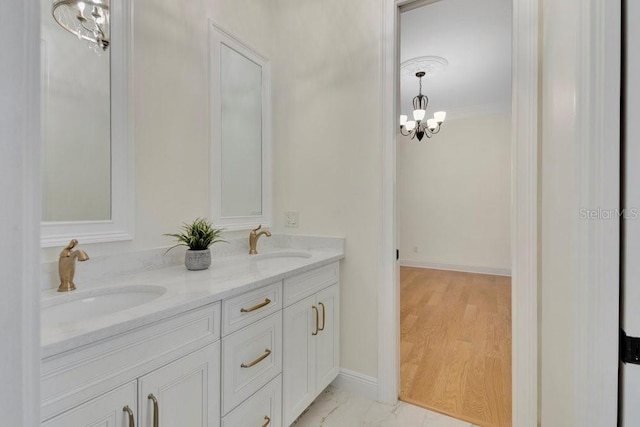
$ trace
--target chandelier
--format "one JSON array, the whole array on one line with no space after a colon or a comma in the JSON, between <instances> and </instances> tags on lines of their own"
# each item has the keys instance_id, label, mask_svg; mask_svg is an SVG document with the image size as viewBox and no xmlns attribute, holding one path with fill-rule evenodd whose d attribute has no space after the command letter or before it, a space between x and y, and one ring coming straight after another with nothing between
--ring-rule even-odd
<instances>
[{"instance_id":1,"label":"chandelier","mask_svg":"<svg viewBox=\"0 0 640 427\"><path fill-rule=\"evenodd\" d=\"M446 112L442 111L435 112L433 118L425 120L426 110L428 103L428 97L422 94L422 78L427 73L420 71L415 74L419 81L419 94L413 100L413 120L408 121L406 115L400 115L400 126L401 134L405 136L410 136L412 140L417 137L418 141L422 140L424 136L430 138L439 132L441 125L444 121L446 116Z\"/></svg>"},{"instance_id":2,"label":"chandelier","mask_svg":"<svg viewBox=\"0 0 640 427\"><path fill-rule=\"evenodd\" d=\"M56 22L66 30L89 43L89 46L97 52L104 51L108 49L110 43L109 38L109 0L53 0L52 13Z\"/></svg>"}]
</instances>

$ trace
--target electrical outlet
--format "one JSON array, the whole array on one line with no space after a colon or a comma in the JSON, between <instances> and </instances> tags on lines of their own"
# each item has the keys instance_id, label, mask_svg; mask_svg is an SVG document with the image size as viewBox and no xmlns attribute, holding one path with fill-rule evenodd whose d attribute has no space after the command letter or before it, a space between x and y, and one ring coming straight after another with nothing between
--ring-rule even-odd
<instances>
[{"instance_id":1,"label":"electrical outlet","mask_svg":"<svg viewBox=\"0 0 640 427\"><path fill-rule=\"evenodd\" d=\"M298 228L299 214L297 211L287 211L289 212L285 212L285 227L292 228Z\"/></svg>"}]
</instances>

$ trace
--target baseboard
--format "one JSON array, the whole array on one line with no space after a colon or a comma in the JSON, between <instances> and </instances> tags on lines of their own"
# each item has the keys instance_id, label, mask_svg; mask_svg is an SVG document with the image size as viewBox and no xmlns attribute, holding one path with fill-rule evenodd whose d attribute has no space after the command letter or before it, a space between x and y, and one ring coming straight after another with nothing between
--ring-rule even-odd
<instances>
[{"instance_id":1,"label":"baseboard","mask_svg":"<svg viewBox=\"0 0 640 427\"><path fill-rule=\"evenodd\" d=\"M483 267L460 265L441 263L437 263L425 261L418 261L402 259L399 261L401 266L432 269L463 272L494 275L505 276L511 277L511 269L496 268L490 267Z\"/></svg>"},{"instance_id":2,"label":"baseboard","mask_svg":"<svg viewBox=\"0 0 640 427\"><path fill-rule=\"evenodd\" d=\"M374 401L378 401L378 391L377 378L368 376L351 370L341 369L341 370L338 376L332 383L333 386L339 389L345 390L355 394L360 395Z\"/></svg>"}]
</instances>

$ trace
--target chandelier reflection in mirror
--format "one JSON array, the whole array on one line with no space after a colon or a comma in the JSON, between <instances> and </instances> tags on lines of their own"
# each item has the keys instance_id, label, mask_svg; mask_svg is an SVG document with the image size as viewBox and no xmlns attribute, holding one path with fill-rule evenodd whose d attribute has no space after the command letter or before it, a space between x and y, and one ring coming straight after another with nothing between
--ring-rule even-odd
<instances>
[{"instance_id":1,"label":"chandelier reflection in mirror","mask_svg":"<svg viewBox=\"0 0 640 427\"><path fill-rule=\"evenodd\" d=\"M428 104L428 97L422 94L422 78L427 73L420 71L415 74L419 81L419 94L413 100L413 120L408 121L407 115L400 115L400 128L402 135L411 137L411 139L417 138L421 142L424 136L430 138L439 132L442 124L446 116L446 112L442 111L435 112L433 117L425 121L426 111Z\"/></svg>"},{"instance_id":2,"label":"chandelier reflection in mirror","mask_svg":"<svg viewBox=\"0 0 640 427\"><path fill-rule=\"evenodd\" d=\"M57 23L66 30L75 35L80 39L87 41L90 47L98 53L105 51L109 48L110 43L109 36L109 0L54 0L52 7L52 14Z\"/></svg>"}]
</instances>

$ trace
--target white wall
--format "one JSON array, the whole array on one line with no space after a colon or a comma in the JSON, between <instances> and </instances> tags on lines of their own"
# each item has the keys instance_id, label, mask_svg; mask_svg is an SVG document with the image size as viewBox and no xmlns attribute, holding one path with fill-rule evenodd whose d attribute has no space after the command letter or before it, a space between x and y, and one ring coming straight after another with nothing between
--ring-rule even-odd
<instances>
[{"instance_id":1,"label":"white wall","mask_svg":"<svg viewBox=\"0 0 640 427\"><path fill-rule=\"evenodd\" d=\"M275 193L274 224L283 224L284 211L299 211L299 229L286 229L299 233L346 236L346 255L341 276L341 367L371 376L377 376L377 288L379 280L381 216L381 107L380 42L382 18L381 0L279 0L271 3L277 10L274 25L273 97L274 101L274 187Z\"/></svg>"},{"instance_id":2,"label":"white wall","mask_svg":"<svg viewBox=\"0 0 640 427\"><path fill-rule=\"evenodd\" d=\"M400 256L402 262L418 265L442 264L445 268L467 267L486 271L507 272L510 268L510 186L511 164L510 158L511 122L509 116L487 116L447 121L436 136L420 143L407 137L399 137L397 147L397 183Z\"/></svg>"},{"instance_id":3,"label":"white wall","mask_svg":"<svg viewBox=\"0 0 640 427\"><path fill-rule=\"evenodd\" d=\"M0 301L0 425L27 427L39 425L40 342L39 291L37 272L39 268L40 172L39 42L40 10L39 1L5 0L0 6L0 50L2 57L0 61L0 198L3 202L0 211L0 285L3 295Z\"/></svg>"},{"instance_id":4,"label":"white wall","mask_svg":"<svg viewBox=\"0 0 640 427\"><path fill-rule=\"evenodd\" d=\"M134 5L134 45L133 68L134 72L135 218L134 241L87 245L79 244L92 256L142 250L169 246L171 240L161 234L174 232L181 223L202 216L210 217L210 169L209 92L208 88L209 68L209 38L208 19L212 19L269 59L272 50L271 19L273 5L260 0L191 0L187 2L177 2L170 0L135 0ZM43 249L44 260L56 260L60 248Z\"/></svg>"}]
</instances>

